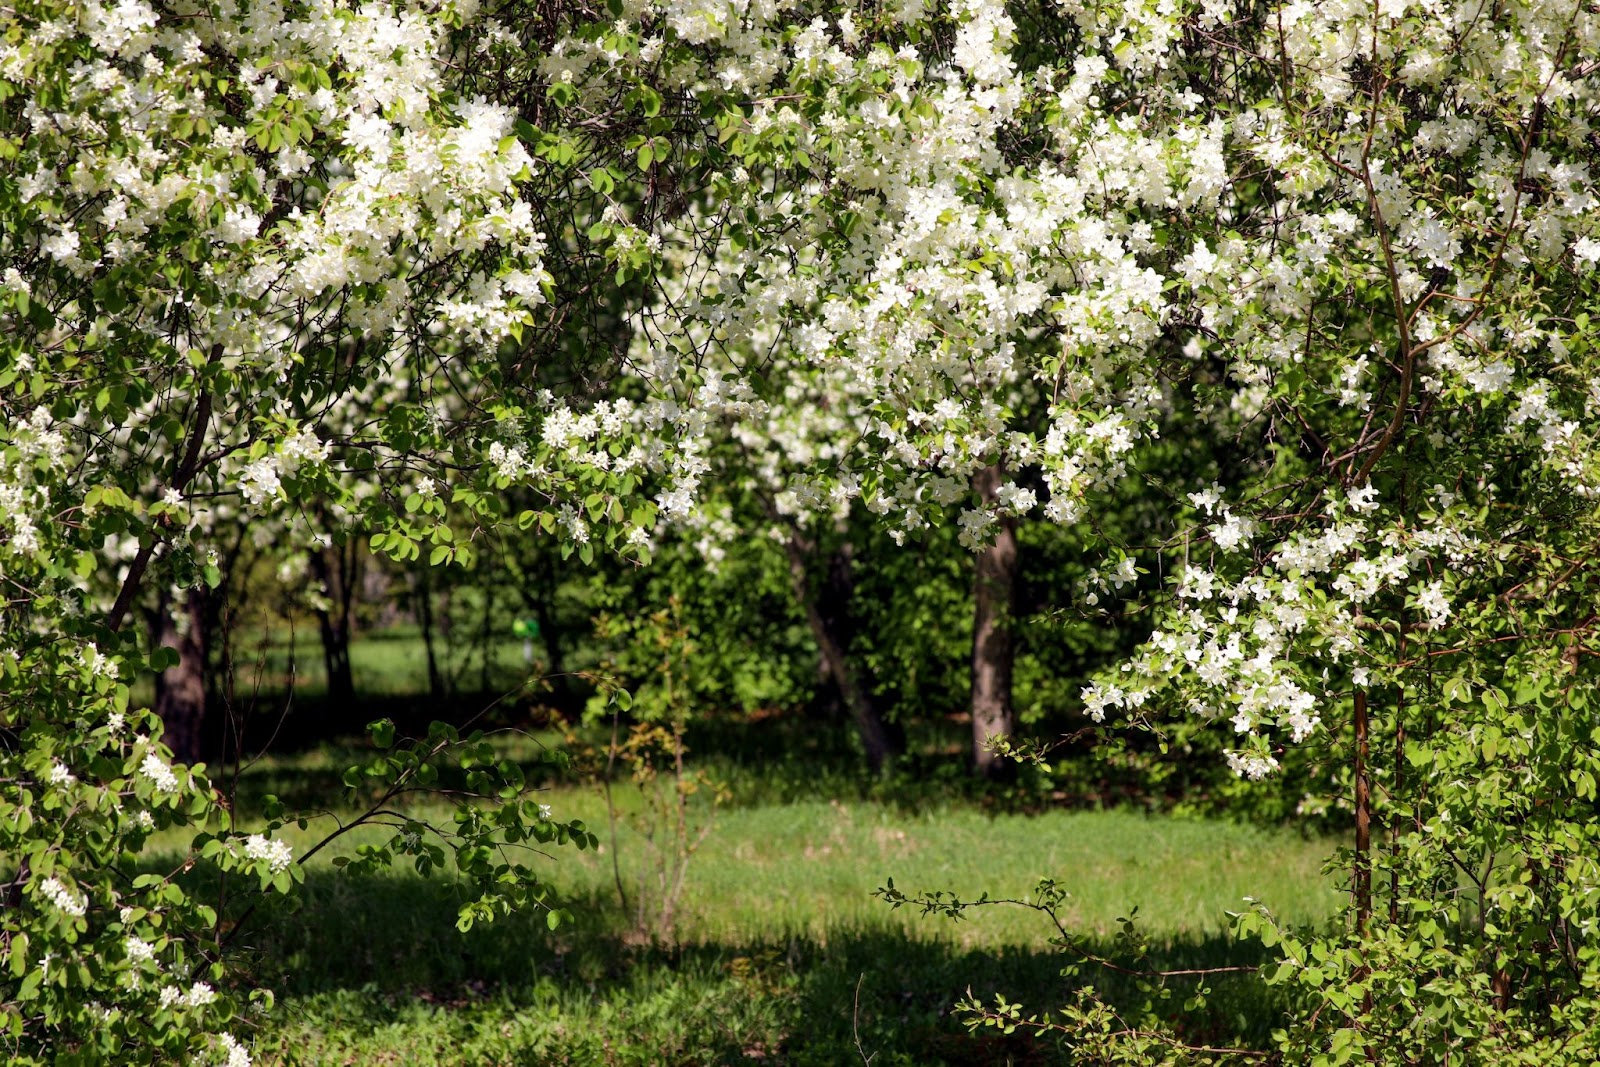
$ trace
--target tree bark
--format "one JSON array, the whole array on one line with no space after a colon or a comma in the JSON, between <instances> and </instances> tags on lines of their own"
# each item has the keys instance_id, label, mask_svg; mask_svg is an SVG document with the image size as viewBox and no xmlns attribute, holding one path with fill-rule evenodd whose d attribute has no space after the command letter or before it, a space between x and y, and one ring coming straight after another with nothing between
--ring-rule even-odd
<instances>
[{"instance_id":1,"label":"tree bark","mask_svg":"<svg viewBox=\"0 0 1600 1067\"><path fill-rule=\"evenodd\" d=\"M1353 879L1356 930L1359 936L1365 934L1371 913L1371 869L1370 846L1371 811L1369 776L1369 717L1366 690L1357 687L1354 694L1354 725L1355 741L1354 764L1355 840Z\"/></svg>"},{"instance_id":2,"label":"tree bark","mask_svg":"<svg viewBox=\"0 0 1600 1067\"><path fill-rule=\"evenodd\" d=\"M1015 518L1007 517L1000 521L1000 530L992 543L977 555L974 588L974 621L971 681L972 761L976 774L992 779L1005 776L1015 765L987 748L990 737L1014 735L1017 726L1013 702L1014 622L1017 609L1018 553ZM983 502L992 505L1004 474L998 464L979 471L974 481Z\"/></svg>"},{"instance_id":3,"label":"tree bark","mask_svg":"<svg viewBox=\"0 0 1600 1067\"><path fill-rule=\"evenodd\" d=\"M163 723L163 739L179 761L185 763L199 762L202 754L202 730L206 709L205 663L207 650L205 637L207 598L204 587L188 590L180 600L174 601L166 594L162 595L157 617L159 643L178 652L179 662L161 672L155 680L155 710ZM181 625L177 615L182 612Z\"/></svg>"},{"instance_id":4,"label":"tree bark","mask_svg":"<svg viewBox=\"0 0 1600 1067\"><path fill-rule=\"evenodd\" d=\"M349 650L352 601L356 577L356 550L352 545L347 559L345 546L337 545L310 554L311 564L325 591L326 602L316 610L323 649L327 682L327 694L331 703L348 706L354 702L354 689Z\"/></svg>"},{"instance_id":5,"label":"tree bark","mask_svg":"<svg viewBox=\"0 0 1600 1067\"><path fill-rule=\"evenodd\" d=\"M441 699L445 692L444 680L438 666L432 608L432 594L429 570L423 567L413 575L413 599L418 622L425 649L430 695L435 700Z\"/></svg>"},{"instance_id":6,"label":"tree bark","mask_svg":"<svg viewBox=\"0 0 1600 1067\"><path fill-rule=\"evenodd\" d=\"M480 649L480 678L479 693L491 693L491 672L494 638L492 627L494 611L494 596L495 582L484 583L483 591L485 600L480 625L479 643Z\"/></svg>"},{"instance_id":7,"label":"tree bark","mask_svg":"<svg viewBox=\"0 0 1600 1067\"><path fill-rule=\"evenodd\" d=\"M872 774L882 774L903 751L902 742L860 683L848 661L848 632L843 621L850 591L849 570L849 546L845 545L830 559L829 596L826 610L811 590L806 567L807 546L797 532L785 541L794 592L804 611L824 668L834 684L860 735Z\"/></svg>"}]
</instances>

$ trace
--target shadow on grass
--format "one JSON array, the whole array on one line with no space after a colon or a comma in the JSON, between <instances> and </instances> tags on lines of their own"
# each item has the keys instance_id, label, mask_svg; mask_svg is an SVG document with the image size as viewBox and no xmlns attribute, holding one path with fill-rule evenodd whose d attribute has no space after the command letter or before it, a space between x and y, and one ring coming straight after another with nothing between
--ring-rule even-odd
<instances>
[{"instance_id":1,"label":"shadow on grass","mask_svg":"<svg viewBox=\"0 0 1600 1067\"><path fill-rule=\"evenodd\" d=\"M1135 763L1110 758L1087 741L1058 755L1054 779L1046 780L1025 771L1012 781L993 782L973 777L964 760L968 726L939 719L908 726L908 751L888 776L872 776L847 724L820 721L797 712L752 718L741 715L705 716L692 721L687 738L690 763L727 787L727 806L735 808L812 801L873 801L903 813L919 813L956 804L1010 813L1117 806L1160 811L1179 801L1201 804L1221 762L1175 761L1166 777L1154 782ZM481 710L491 696L443 706L411 697L367 700L339 711L313 702L298 703L287 725L272 742L273 757L252 764L239 781L238 811L259 811L261 797L273 793L291 809L320 809L344 799L343 769L374 754L363 735L366 723L383 717L394 721L401 736L423 736L433 718L460 724ZM565 785L603 772L609 727L576 727L571 732L576 770L557 770L550 759L555 752L528 738L535 731L560 746L547 709L508 704L477 720L474 726L522 732L523 737L510 741L507 752L534 785ZM447 771L443 785L460 785Z\"/></svg>"},{"instance_id":2,"label":"shadow on grass","mask_svg":"<svg viewBox=\"0 0 1600 1067\"><path fill-rule=\"evenodd\" d=\"M536 1063L727 1063L842 1064L873 1056L872 1064L1063 1064L1075 1062L1058 1044L1020 1035L970 1034L949 1009L967 992L989 1001L997 992L1033 1011L1058 1008L1081 985L1091 984L1122 1011L1148 1020L1149 991L1128 977L1088 967L1076 979L1061 976L1066 958L1045 946L973 951L933 935L942 920L927 919L929 936L911 938L888 921L829 930L823 939L766 932L747 941L656 946L633 943L612 899L570 900L578 923L551 933L542 913L513 916L462 934L454 926L458 901L449 885L408 876L362 877L313 871L298 909L264 916L246 937L255 981L279 991L281 1033L258 1044L279 1062ZM1184 1013L1181 1003L1194 992L1194 979L1178 980L1152 1010L1190 1043L1264 1047L1283 1010L1276 994L1251 976L1211 979L1212 996L1201 1010ZM1217 967L1263 962L1260 952L1219 935L1157 944L1146 966L1161 968ZM1113 956L1115 946L1089 941L1090 950ZM433 1059L422 1051L432 1040L443 1052Z\"/></svg>"}]
</instances>

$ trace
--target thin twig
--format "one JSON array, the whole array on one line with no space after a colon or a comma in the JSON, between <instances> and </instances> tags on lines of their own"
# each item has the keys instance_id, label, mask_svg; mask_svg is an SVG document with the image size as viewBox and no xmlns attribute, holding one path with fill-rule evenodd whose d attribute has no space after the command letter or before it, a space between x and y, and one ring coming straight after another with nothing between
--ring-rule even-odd
<instances>
[{"instance_id":1,"label":"thin twig","mask_svg":"<svg viewBox=\"0 0 1600 1067\"><path fill-rule=\"evenodd\" d=\"M856 1049L863 1062L864 1067L869 1067L876 1054L867 1054L860 1039L858 1023L859 1017L859 997L861 986L864 980L864 971L858 977L858 981L855 990L852 1020L853 1037Z\"/></svg>"}]
</instances>

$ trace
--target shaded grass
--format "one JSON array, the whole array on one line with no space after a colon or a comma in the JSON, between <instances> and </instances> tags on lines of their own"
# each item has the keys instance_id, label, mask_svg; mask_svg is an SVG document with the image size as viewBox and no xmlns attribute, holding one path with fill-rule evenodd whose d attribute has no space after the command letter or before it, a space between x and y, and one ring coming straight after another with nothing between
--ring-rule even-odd
<instances>
[{"instance_id":1,"label":"shaded grass","mask_svg":"<svg viewBox=\"0 0 1600 1067\"><path fill-rule=\"evenodd\" d=\"M962 994L1022 996L1048 1004L1067 999L1070 983L1059 976L1061 961L1049 952L1012 947L970 951L881 929L834 930L825 944L800 937L741 945L691 944L668 950L633 950L581 933L520 961L521 981L493 982L472 978L452 988L332 988L294 995L285 1001L279 1028L256 1043L263 1062L463 1064L467 1063L704 1064L760 1061L816 1065L859 1062L860 1048L881 1064L1071 1063L1047 1042L968 1035L947 1011ZM1266 1038L1258 1021L1275 1008L1260 986L1220 980L1204 1017L1191 1020L1186 1037ZM1155 957L1165 967L1253 961L1220 938L1174 942ZM511 962L504 941L527 943L502 931L503 944L464 956L457 966L464 973L495 959ZM1129 1003L1139 997L1127 982L1112 982L1107 996Z\"/></svg>"},{"instance_id":2,"label":"shaded grass","mask_svg":"<svg viewBox=\"0 0 1600 1067\"><path fill-rule=\"evenodd\" d=\"M1091 748L1066 753L1054 761L1051 774L1029 765L1010 781L993 782L972 775L967 764L970 724L941 718L906 723L907 751L888 775L871 775L851 724L796 713L698 715L688 726L689 765L725 791L726 807L758 807L809 801L874 802L914 814L960 805L997 813L1114 807L1150 811L1212 812L1221 805L1207 790L1225 770L1221 764L1155 784L1111 751ZM464 696L446 706L419 696L364 699L356 709L329 707L323 700L296 698L290 723L274 735L276 756L255 765L240 781L240 803L248 810L269 792L293 806L323 806L342 793L342 770L372 754L362 737L368 722L385 716L398 724L401 735L421 735L435 717L497 731L491 737L500 755L519 764L532 783L570 785L575 771L553 766L552 753L570 754L583 777L603 774L609 724L562 724L541 701L545 693L526 692ZM1225 810L1229 817L1244 818L1261 809L1247 797L1235 797ZM1256 783L1264 794L1283 785Z\"/></svg>"},{"instance_id":3,"label":"shaded grass","mask_svg":"<svg viewBox=\"0 0 1600 1067\"><path fill-rule=\"evenodd\" d=\"M1071 1063L1049 1042L968 1035L948 1011L960 995L1002 993L1035 1009L1056 1008L1083 982L1136 1011L1148 998L1130 979L1094 970L1069 983L1044 916L997 907L961 923L891 911L871 894L891 877L900 888L1024 896L1040 877L1054 877L1071 889L1068 924L1097 953L1115 955L1117 922L1134 904L1153 945L1153 966L1222 966L1258 962L1253 949L1229 940L1226 914L1254 895L1292 923L1317 923L1335 911L1339 898L1320 869L1331 848L1323 841L1231 823L1108 811L991 814L959 802L914 811L893 803L813 800L741 806L716 813L716 827L692 860L679 925L666 941L640 942L612 887L610 841L597 853L565 850L550 860L548 878L577 919L552 934L539 914L517 915L463 934L454 925L459 894L452 882L396 871L379 877L333 871L329 852L312 860L300 910L267 913L245 936L255 980L283 996L272 1028L257 1036L260 1063L587 1064L846 1063L874 1054L873 1064ZM1189 1040L1263 1045L1281 1013L1275 994L1250 978L1215 979L1210 1003L1181 1024ZM604 827L604 803L594 788L568 786L545 791L557 817ZM616 848L630 892L650 859L649 845L624 822ZM273 760L253 770L263 786L296 772ZM286 834L300 852L321 834L316 823ZM382 836L377 829L351 833L337 853ZM1194 987L1175 983L1171 1014ZM299 767L339 759L326 753L298 758ZM638 796L623 788L618 799L634 807Z\"/></svg>"},{"instance_id":4,"label":"shaded grass","mask_svg":"<svg viewBox=\"0 0 1600 1067\"><path fill-rule=\"evenodd\" d=\"M1281 994L1248 977L1218 977L1203 1010L1179 1013L1195 983L1176 981L1161 1001L1124 976L1089 968L1066 980L1047 918L1024 910L993 907L961 923L891 910L871 894L892 879L899 889L1026 897L1041 877L1055 878L1071 892L1064 917L1076 937L1097 954L1126 959L1114 935L1133 907L1152 945L1151 967L1215 967L1257 963L1261 949L1232 943L1225 914L1254 896L1292 924L1317 924L1334 914L1341 900L1322 868L1333 846L1295 831L1121 809L1095 810L1107 792L1066 795L1026 782L996 790L963 773L964 725L940 721L910 724L910 754L896 777L869 779L847 726L791 716L729 717L697 719L690 736L691 763L726 786L731 801L714 815L700 798L694 819L715 818L715 829L692 859L676 929L662 939L640 938L612 883L613 848L630 895L651 863L651 844L631 826L643 798L626 780L613 783L624 817L619 837L596 853L565 849L543 862L547 879L577 921L551 933L542 913L517 915L462 934L455 925L461 890L447 879L425 880L405 869L370 877L334 871L331 858L388 837L380 828L358 830L313 860L295 911L275 901L240 934L250 982L279 992L279 1011L255 1039L258 1064L842 1064L873 1056L872 1065L1075 1063L1051 1042L967 1034L949 1008L964 994L1003 994L1035 1011L1059 1007L1079 984L1091 984L1132 1015L1172 1017L1189 1042L1263 1047L1282 1016ZM270 793L301 809L351 809L341 772L372 753L360 742L334 742L260 760L240 774L234 809L245 826ZM496 748L526 769L559 820L582 819L606 839L606 810L599 789L556 771L549 757L563 747L580 752L595 735L547 729L497 736ZM382 715L426 721L441 709L413 692L343 710L296 698L296 715L339 719L343 732ZM283 833L300 855L334 825L326 815ZM450 809L433 803L412 809L419 816L447 823ZM415 660L415 644L396 639L384 655ZM506 708L503 723L526 723L526 704Z\"/></svg>"}]
</instances>

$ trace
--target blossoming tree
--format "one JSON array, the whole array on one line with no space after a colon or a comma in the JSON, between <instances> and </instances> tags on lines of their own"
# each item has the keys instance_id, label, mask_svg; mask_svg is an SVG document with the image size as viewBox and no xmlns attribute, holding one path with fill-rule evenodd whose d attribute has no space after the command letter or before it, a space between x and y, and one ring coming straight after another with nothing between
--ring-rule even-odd
<instances>
[{"instance_id":1,"label":"blossoming tree","mask_svg":"<svg viewBox=\"0 0 1600 1067\"><path fill-rule=\"evenodd\" d=\"M794 475L796 498L826 507L857 498L905 536L948 517L981 541L1011 511L1084 523L1107 487L1134 478L1164 510L1167 536L1138 550L1174 578L1143 650L1082 694L1094 719L1176 701L1237 734L1229 763L1251 778L1271 773L1285 744L1323 744L1343 756L1355 819L1350 930L1310 943L1245 917L1285 946L1283 968L1318 1003L1285 1040L1320 1055L1432 1062L1469 1042L1499 1063L1592 1053L1596 904L1592 666L1596 371L1590 320L1600 229L1592 177L1600 18L1589 0L1304 3L820 4L695 0L479 10L474 4L30 2L6 6L0 48L0 569L5 581L0 816L9 1041L23 1058L65 1047L127 1063L199 1052L241 1063L211 910L164 877L121 873L152 827L202 821L204 856L287 890L299 868L278 847L219 825L202 776L172 765L128 697L129 676L167 663L123 625L151 582L206 582L205 512L223 500L293 519L313 504L391 555L443 563L473 554L475 530L508 520L543 529L584 559L601 548L646 557L653 532L692 513L715 424L764 418L778 364L845 378L862 401L856 437ZM1137 443L1177 423L1208 426L1235 454L1228 484L1175 484L1135 463ZM1040 499L969 496L972 476L998 467L1038 478ZM1045 421L1023 420L999 387L1020 377L1049 398ZM507 833L569 834L525 808ZM514 484L541 504L508 515L502 493ZM487 887L523 872L473 867Z\"/></svg>"},{"instance_id":2,"label":"blossoming tree","mask_svg":"<svg viewBox=\"0 0 1600 1067\"><path fill-rule=\"evenodd\" d=\"M129 707L129 682L173 662L169 650L144 648L126 624L150 585L216 583L215 559L204 540L225 506L287 522L310 505L387 535L387 551L442 560L466 551L428 506L409 521L394 483L415 481L480 451L515 414L514 366L467 358L518 334L545 298L544 238L518 186L536 165L515 135L509 107L455 96L443 75L462 12L307 5L153 7L140 4L24 4L5 8L0 52L0 317L3 321L0 572L5 576L0 833L6 908L0 926L8 972L3 1021L10 1059L73 1053L90 1061L168 1062L192 1053L248 1062L228 1023L256 995L218 982L227 945L218 906L171 877L128 869L151 832L189 825L199 831L192 858L284 893L302 876L286 846L267 835L234 833L200 769L175 766L156 738L154 718ZM589 839L519 796L494 824L467 810L455 858L482 891L463 922L542 895L524 864L499 862L485 844ZM444 730L366 768L393 795L429 782L432 761L456 739ZM490 760L473 773L472 792L519 794L519 774ZM445 858L411 826L398 826L394 847L427 867Z\"/></svg>"}]
</instances>

